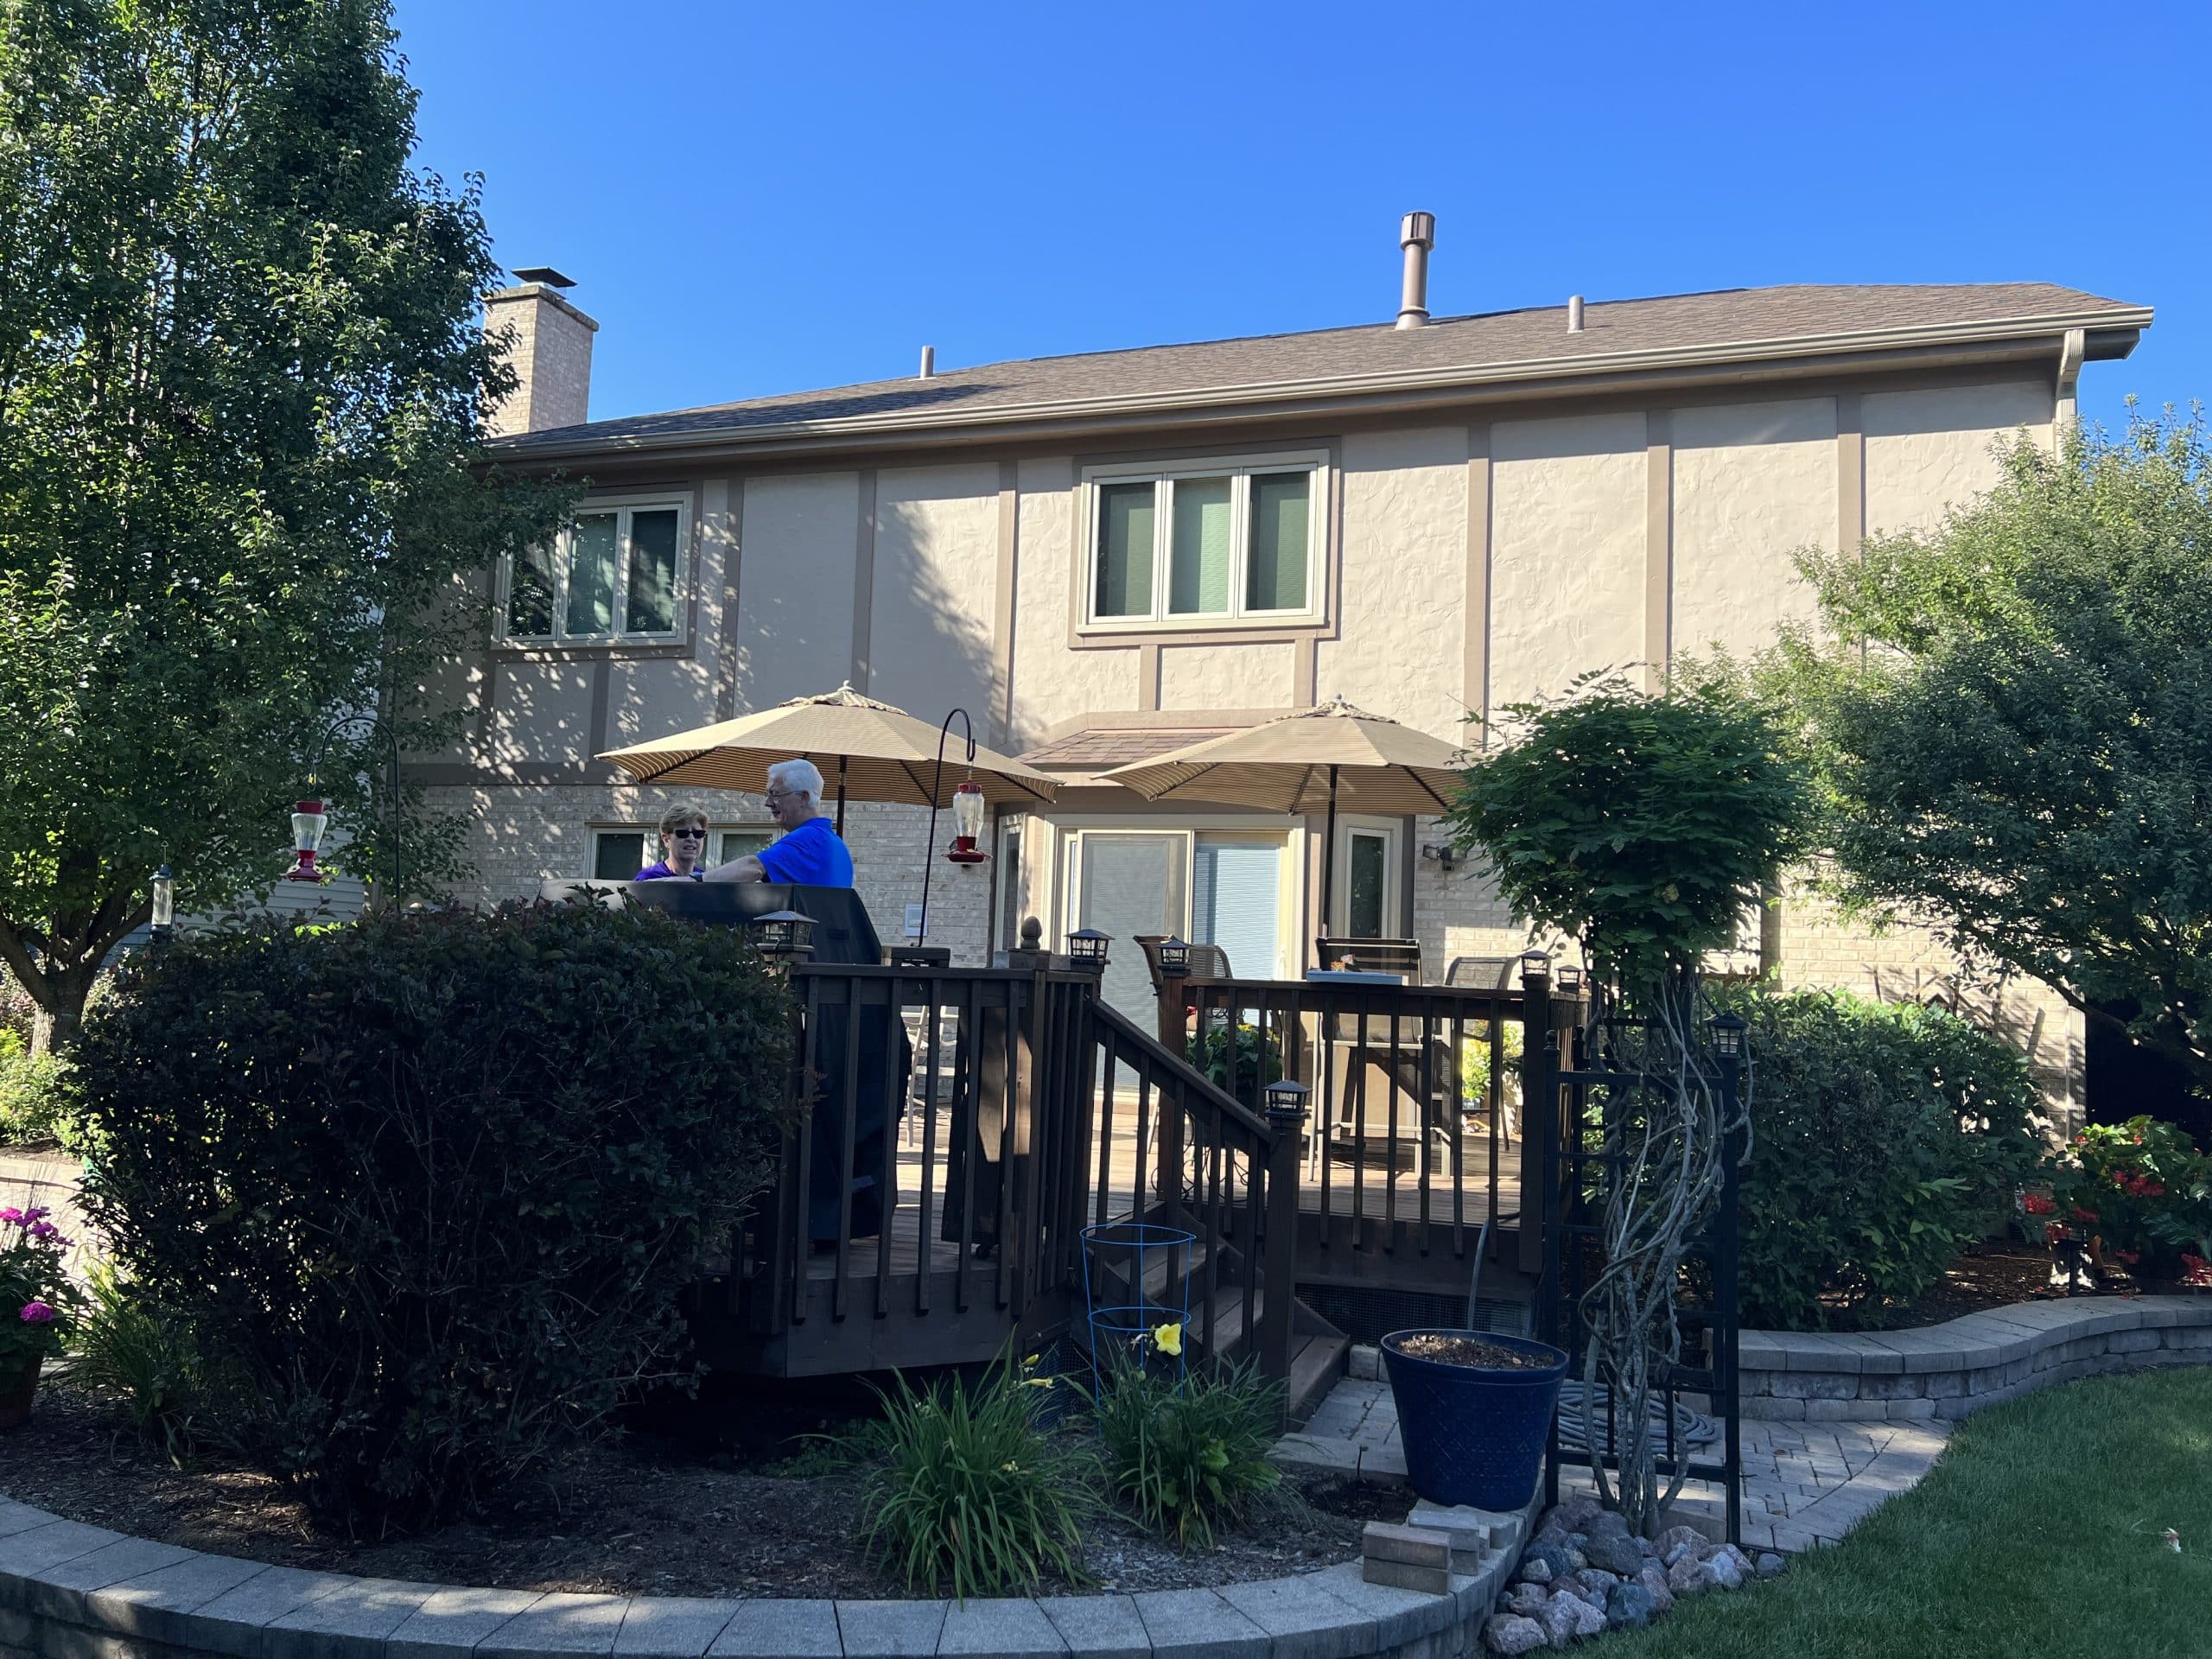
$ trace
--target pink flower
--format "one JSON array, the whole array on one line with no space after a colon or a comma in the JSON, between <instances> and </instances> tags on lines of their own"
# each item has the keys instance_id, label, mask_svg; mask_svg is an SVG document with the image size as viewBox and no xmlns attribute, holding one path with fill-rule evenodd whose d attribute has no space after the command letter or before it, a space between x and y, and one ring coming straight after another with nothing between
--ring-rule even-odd
<instances>
[{"instance_id":1,"label":"pink flower","mask_svg":"<svg viewBox=\"0 0 2212 1659\"><path fill-rule=\"evenodd\" d=\"M22 1307L20 1317L23 1322L41 1324L51 1322L55 1317L54 1307L41 1300L33 1300Z\"/></svg>"},{"instance_id":2,"label":"pink flower","mask_svg":"<svg viewBox=\"0 0 2212 1659\"><path fill-rule=\"evenodd\" d=\"M0 1208L0 1223L23 1224L24 1217L22 1210L12 1206Z\"/></svg>"}]
</instances>

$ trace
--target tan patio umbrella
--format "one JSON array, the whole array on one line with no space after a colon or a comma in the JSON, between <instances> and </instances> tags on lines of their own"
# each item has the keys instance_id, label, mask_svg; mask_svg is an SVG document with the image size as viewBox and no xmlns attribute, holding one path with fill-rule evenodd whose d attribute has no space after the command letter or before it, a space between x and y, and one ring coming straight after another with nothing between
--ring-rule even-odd
<instances>
[{"instance_id":1,"label":"tan patio umbrella","mask_svg":"<svg viewBox=\"0 0 2212 1659\"><path fill-rule=\"evenodd\" d=\"M1178 799L1261 807L1295 815L1326 810L1322 903L1325 931L1332 898L1335 822L1338 806L1394 817L1448 811L1459 788L1461 767L1455 746L1388 719L1363 712L1338 697L1330 702L1109 772L1103 776L1153 800Z\"/></svg>"},{"instance_id":2,"label":"tan patio umbrella","mask_svg":"<svg viewBox=\"0 0 2212 1659\"><path fill-rule=\"evenodd\" d=\"M763 793L769 765L793 758L808 758L835 782L837 797L836 829L842 835L846 798L944 807L970 770L964 738L946 744L943 792L933 791L941 729L894 707L867 697L847 683L833 693L794 699L762 711L601 753L597 758L612 763L641 783L663 783ZM1055 798L1058 780L978 745L972 763L972 778L992 805Z\"/></svg>"}]
</instances>

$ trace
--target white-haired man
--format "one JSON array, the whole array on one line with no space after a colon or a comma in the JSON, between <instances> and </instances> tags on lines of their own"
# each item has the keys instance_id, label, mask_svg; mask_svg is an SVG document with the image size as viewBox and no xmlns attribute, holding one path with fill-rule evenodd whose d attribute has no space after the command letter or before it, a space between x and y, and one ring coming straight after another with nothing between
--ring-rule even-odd
<instances>
[{"instance_id":1,"label":"white-haired man","mask_svg":"<svg viewBox=\"0 0 2212 1659\"><path fill-rule=\"evenodd\" d=\"M704 880L772 881L835 887L852 887L855 880L850 853L820 809L823 779L816 766L803 758L776 762L767 769L766 802L772 817L785 833L757 855L741 857L707 872Z\"/></svg>"}]
</instances>

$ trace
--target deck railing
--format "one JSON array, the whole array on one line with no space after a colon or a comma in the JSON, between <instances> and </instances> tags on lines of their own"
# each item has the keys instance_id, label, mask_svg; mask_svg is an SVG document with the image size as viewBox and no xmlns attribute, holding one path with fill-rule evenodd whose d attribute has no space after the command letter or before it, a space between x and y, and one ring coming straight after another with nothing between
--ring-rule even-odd
<instances>
[{"instance_id":1,"label":"deck railing","mask_svg":"<svg viewBox=\"0 0 2212 1659\"><path fill-rule=\"evenodd\" d=\"M1561 1005L1539 990L1367 983L1343 981L1274 982L1163 975L1160 1042L1199 1059L1227 1058L1227 1075L1238 1094L1257 1096L1274 1073L1308 1086L1313 1126L1300 1173L1305 1195L1300 1264L1313 1271L1332 1253L1349 1249L1465 1257L1483 1220L1518 1225L1522 1195L1539 1191L1538 1169L1515 1114L1522 1103L1537 1100L1544 1039ZM1521 1035L1521 1055L1510 1055L1509 1033Z\"/></svg>"},{"instance_id":2,"label":"deck railing","mask_svg":"<svg viewBox=\"0 0 2212 1659\"><path fill-rule=\"evenodd\" d=\"M793 1376L988 1359L1007 1342L1082 1326L1085 1227L1122 1220L1163 1222L1191 1231L1196 1242L1166 1270L1179 1288L1187 1272L1191 1338L1208 1358L1253 1357L1269 1376L1286 1376L1305 1316L1294 1306L1298 1281L1326 1278L1354 1252L1395 1255L1398 1274L1434 1252L1439 1275L1471 1249L1477 1223L1511 1203L1500 1176L1525 1150L1508 1129L1503 1032L1535 1025L1522 1063L1539 1066L1555 1004L1537 991L1185 979L1164 985L1155 1035L1102 1001L1097 974L1048 966L1042 956L1007 969L806 965L793 970L798 1031L791 1089L809 1107L785 1140L774 1188L740 1227L697 1320L709 1362ZM1195 1034L1240 1025L1312 1091L1310 1116L1268 1115L1259 1093L1264 1073L1228 1069L1224 1090L1191 1065ZM1488 1082L1471 1090L1471 1062L1487 1046ZM1541 1251L1540 1230L1523 1229L1522 1252ZM1534 1170L1518 1190L1541 1192Z\"/></svg>"}]
</instances>

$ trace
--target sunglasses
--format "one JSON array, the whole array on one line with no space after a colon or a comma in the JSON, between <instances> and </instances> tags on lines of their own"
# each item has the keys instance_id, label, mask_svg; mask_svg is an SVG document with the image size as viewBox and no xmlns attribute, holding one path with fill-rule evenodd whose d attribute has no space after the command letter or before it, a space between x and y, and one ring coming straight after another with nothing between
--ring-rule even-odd
<instances>
[{"instance_id":1,"label":"sunglasses","mask_svg":"<svg viewBox=\"0 0 2212 1659\"><path fill-rule=\"evenodd\" d=\"M679 829L669 832L670 838L690 838L704 839L708 832L703 827L696 829Z\"/></svg>"}]
</instances>

